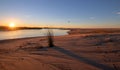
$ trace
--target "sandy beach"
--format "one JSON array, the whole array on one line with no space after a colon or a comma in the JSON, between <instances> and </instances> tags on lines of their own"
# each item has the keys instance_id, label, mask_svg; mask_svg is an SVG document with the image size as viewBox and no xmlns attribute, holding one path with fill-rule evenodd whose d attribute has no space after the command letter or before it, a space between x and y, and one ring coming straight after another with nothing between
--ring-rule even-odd
<instances>
[{"instance_id":1,"label":"sandy beach","mask_svg":"<svg viewBox=\"0 0 120 70\"><path fill-rule=\"evenodd\" d=\"M0 70L120 70L120 0L0 0Z\"/></svg>"},{"instance_id":2,"label":"sandy beach","mask_svg":"<svg viewBox=\"0 0 120 70\"><path fill-rule=\"evenodd\" d=\"M0 41L0 70L89 70L119 70L120 68L120 33L110 33L108 34L78 34L59 36L55 36L54 38L54 42L55 46L51 48L48 47L47 41L46 37L42 37L24 38L20 39L4 40Z\"/></svg>"}]
</instances>

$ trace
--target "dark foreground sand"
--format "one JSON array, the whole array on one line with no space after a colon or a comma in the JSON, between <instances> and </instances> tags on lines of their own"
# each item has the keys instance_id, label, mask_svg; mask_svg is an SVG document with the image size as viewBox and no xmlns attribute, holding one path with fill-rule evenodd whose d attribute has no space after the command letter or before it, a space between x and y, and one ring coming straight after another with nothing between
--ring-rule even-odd
<instances>
[{"instance_id":1,"label":"dark foreground sand","mask_svg":"<svg viewBox=\"0 0 120 70\"><path fill-rule=\"evenodd\" d=\"M120 70L120 33L113 33L111 34L78 34L74 35L58 36L54 37L54 39L55 47L51 48L47 48L47 41L45 37L41 37L31 38L22 39L10 40L0 41L0 70Z\"/></svg>"}]
</instances>

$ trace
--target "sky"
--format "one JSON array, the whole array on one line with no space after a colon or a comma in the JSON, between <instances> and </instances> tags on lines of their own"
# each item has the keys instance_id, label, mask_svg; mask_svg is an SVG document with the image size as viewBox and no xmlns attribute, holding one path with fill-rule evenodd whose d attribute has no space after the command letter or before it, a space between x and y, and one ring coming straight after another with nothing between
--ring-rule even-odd
<instances>
[{"instance_id":1,"label":"sky","mask_svg":"<svg viewBox=\"0 0 120 70\"><path fill-rule=\"evenodd\" d=\"M48 26L51 27L71 27L76 28L74 27L81 28L120 28L120 0L0 0L0 25L7 25L12 22L16 24L16 26L31 26L44 27Z\"/></svg>"}]
</instances>

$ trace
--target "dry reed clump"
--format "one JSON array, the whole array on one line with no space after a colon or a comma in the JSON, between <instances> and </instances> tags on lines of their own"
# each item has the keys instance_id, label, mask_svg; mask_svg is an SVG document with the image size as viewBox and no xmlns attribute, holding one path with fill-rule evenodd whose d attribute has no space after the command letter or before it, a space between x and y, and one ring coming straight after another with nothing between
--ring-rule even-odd
<instances>
[{"instance_id":1,"label":"dry reed clump","mask_svg":"<svg viewBox=\"0 0 120 70\"><path fill-rule=\"evenodd\" d=\"M54 43L52 42L54 42L53 37L53 31L50 29L48 29L47 33L47 37L46 35L48 42L48 46L50 47L54 47Z\"/></svg>"}]
</instances>

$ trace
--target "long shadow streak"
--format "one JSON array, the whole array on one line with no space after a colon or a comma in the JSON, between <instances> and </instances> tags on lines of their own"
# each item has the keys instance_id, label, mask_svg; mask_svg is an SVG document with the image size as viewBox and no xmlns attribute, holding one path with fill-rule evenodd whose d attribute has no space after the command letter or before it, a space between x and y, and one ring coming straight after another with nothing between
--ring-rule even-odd
<instances>
[{"instance_id":1,"label":"long shadow streak","mask_svg":"<svg viewBox=\"0 0 120 70\"><path fill-rule=\"evenodd\" d=\"M86 58L81 56L79 56L72 52L63 48L57 47L56 46L52 47L52 48L60 52L72 57L78 60L78 61L82 61L83 62L91 65L101 69L104 70L114 70L114 68L107 66L92 60Z\"/></svg>"}]
</instances>

